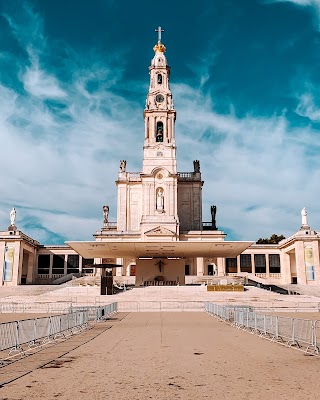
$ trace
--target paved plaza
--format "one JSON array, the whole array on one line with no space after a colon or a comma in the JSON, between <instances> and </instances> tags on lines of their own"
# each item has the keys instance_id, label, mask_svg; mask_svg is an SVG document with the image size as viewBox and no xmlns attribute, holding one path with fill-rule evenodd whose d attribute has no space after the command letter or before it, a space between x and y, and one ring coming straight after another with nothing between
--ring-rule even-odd
<instances>
[{"instance_id":1,"label":"paved plaza","mask_svg":"<svg viewBox=\"0 0 320 400\"><path fill-rule=\"evenodd\" d=\"M207 398L234 399L319 399L320 384L317 378L319 371L319 358L269 342L258 337L234 328L204 313L192 313L121 313L113 320L98 324L100 331L98 335L92 335L90 340L73 350L71 345L67 354L62 355L60 345L56 346L56 356L52 353L52 362L42 367L29 356L24 362L35 368L32 372L0 388L0 400L37 399L51 399L58 398L63 400L102 399L203 399Z\"/></svg>"}]
</instances>

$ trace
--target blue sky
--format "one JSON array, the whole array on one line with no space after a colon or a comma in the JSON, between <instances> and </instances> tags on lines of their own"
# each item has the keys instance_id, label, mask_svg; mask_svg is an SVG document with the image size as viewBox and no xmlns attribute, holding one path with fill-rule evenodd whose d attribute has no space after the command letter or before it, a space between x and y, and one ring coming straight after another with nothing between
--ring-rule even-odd
<instances>
[{"instance_id":1,"label":"blue sky","mask_svg":"<svg viewBox=\"0 0 320 400\"><path fill-rule=\"evenodd\" d=\"M167 48L167 56L171 69L171 87L177 112L176 135L178 150L178 171L191 171L193 159L199 159L205 184L203 190L203 220L210 220L210 204L217 204L217 225L228 234L227 239L254 240L276 233L288 236L301 226L300 210L305 206L308 211L309 224L315 229L320 229L320 136L320 0L232 0L164 1L160 2L113 0L29 0L0 0L0 111L1 167L0 226L3 230L10 224L9 214L13 205L17 210L17 225L24 232L43 243L62 243L66 240L87 240L102 226L102 205L110 205L110 220L116 220L116 180L120 159L126 159L128 171L141 171L144 131L143 112L149 81L148 69L157 37L154 29L159 25L164 27L163 41Z\"/></svg>"}]
</instances>

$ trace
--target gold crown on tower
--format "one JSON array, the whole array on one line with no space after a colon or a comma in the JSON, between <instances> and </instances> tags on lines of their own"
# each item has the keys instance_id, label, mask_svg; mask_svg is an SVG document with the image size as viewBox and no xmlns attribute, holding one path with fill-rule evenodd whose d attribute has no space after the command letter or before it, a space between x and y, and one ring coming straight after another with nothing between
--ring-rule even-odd
<instances>
[{"instance_id":1,"label":"gold crown on tower","mask_svg":"<svg viewBox=\"0 0 320 400\"><path fill-rule=\"evenodd\" d=\"M153 48L154 52L158 53L161 52L159 53L164 53L166 51L166 47L160 42L158 42Z\"/></svg>"}]
</instances>

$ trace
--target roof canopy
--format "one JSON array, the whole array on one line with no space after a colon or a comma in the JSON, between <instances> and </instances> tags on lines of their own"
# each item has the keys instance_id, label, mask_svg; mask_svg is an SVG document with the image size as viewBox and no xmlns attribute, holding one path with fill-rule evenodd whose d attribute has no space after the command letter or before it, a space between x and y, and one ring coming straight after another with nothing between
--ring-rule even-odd
<instances>
[{"instance_id":1,"label":"roof canopy","mask_svg":"<svg viewBox=\"0 0 320 400\"><path fill-rule=\"evenodd\" d=\"M232 258L237 256L250 246L254 242L220 241L214 241L190 242L186 241L166 242L129 242L119 241L97 242L93 241L85 242L65 242L84 258L120 258L124 257L133 258L156 257L175 257L180 258L203 257L207 258L218 257L228 257Z\"/></svg>"}]
</instances>

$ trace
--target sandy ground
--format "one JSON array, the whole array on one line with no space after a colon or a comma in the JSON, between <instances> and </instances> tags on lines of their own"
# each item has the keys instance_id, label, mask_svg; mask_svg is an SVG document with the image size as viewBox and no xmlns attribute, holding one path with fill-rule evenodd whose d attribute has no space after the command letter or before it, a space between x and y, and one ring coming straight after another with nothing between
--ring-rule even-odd
<instances>
[{"instance_id":1,"label":"sandy ground","mask_svg":"<svg viewBox=\"0 0 320 400\"><path fill-rule=\"evenodd\" d=\"M209 398L238 400L243 399L319 399L320 383L316 378L320 372L320 357L307 356L298 351L287 348L234 328L204 313L134 313L119 315L118 319L103 324L112 328L102 332L88 342L69 352L54 362L32 372L0 389L0 400L27 399L53 399L58 398L63 400L142 399L204 399Z\"/></svg>"}]
</instances>

